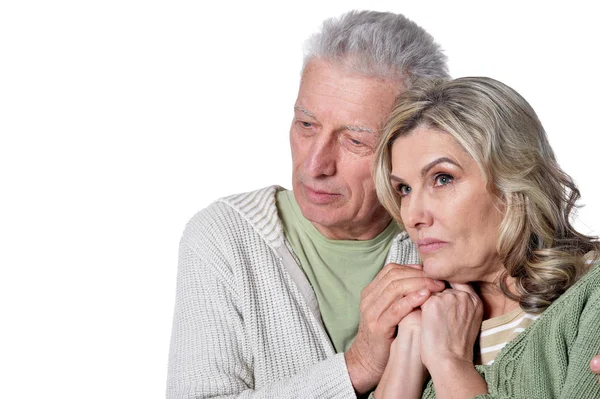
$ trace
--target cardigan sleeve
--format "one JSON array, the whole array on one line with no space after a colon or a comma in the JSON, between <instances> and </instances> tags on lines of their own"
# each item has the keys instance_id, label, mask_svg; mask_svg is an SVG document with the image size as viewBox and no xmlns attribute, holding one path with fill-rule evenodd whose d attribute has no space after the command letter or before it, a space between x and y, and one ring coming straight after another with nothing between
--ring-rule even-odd
<instances>
[{"instance_id":1,"label":"cardigan sleeve","mask_svg":"<svg viewBox=\"0 0 600 399\"><path fill-rule=\"evenodd\" d=\"M600 353L600 286L588 301L581 315L577 335L570 349L566 378L559 398L600 398L600 384L598 381L598 376L591 371L589 366L592 357Z\"/></svg>"},{"instance_id":2,"label":"cardigan sleeve","mask_svg":"<svg viewBox=\"0 0 600 399\"><path fill-rule=\"evenodd\" d=\"M334 355L293 376L254 390L253 362L250 343L245 338L242 314L238 305L240 300L234 286L227 283L227 279L199 257L183 240L180 246L176 301L170 349L167 390L167 399L228 398L356 398L350 382L343 354Z\"/></svg>"}]
</instances>

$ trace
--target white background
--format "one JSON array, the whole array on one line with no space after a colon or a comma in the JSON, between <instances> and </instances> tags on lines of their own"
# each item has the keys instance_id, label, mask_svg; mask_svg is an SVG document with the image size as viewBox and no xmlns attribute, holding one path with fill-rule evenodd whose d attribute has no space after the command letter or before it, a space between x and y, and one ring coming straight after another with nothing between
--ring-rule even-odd
<instances>
[{"instance_id":1,"label":"white background","mask_svg":"<svg viewBox=\"0 0 600 399\"><path fill-rule=\"evenodd\" d=\"M268 3L180 1L13 1L1 2L0 13L0 398L164 398L169 341L175 289L178 240L188 218L218 197L276 183L290 188L290 158L287 138L299 77L302 41L326 18L354 8L400 11L432 33L448 54L452 76L487 75L508 83L530 101L545 126L561 163L581 187L583 208L577 224L585 233L600 233L600 194L597 170L599 68L597 54L600 30L593 2L504 2L412 1L314 1Z\"/></svg>"}]
</instances>

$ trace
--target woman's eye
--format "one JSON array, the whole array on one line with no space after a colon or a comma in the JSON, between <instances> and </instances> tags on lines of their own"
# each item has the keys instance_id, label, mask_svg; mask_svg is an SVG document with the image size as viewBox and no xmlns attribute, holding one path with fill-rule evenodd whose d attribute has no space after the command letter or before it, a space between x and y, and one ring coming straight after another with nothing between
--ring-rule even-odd
<instances>
[{"instance_id":1,"label":"woman's eye","mask_svg":"<svg viewBox=\"0 0 600 399\"><path fill-rule=\"evenodd\" d=\"M307 128L308 128L312 127L312 123L308 122L300 122L302 126L302 127Z\"/></svg>"},{"instance_id":2,"label":"woman's eye","mask_svg":"<svg viewBox=\"0 0 600 399\"><path fill-rule=\"evenodd\" d=\"M350 142L353 144L357 146L362 145L362 142L358 141L359 140L353 139L351 137Z\"/></svg>"},{"instance_id":3,"label":"woman's eye","mask_svg":"<svg viewBox=\"0 0 600 399\"><path fill-rule=\"evenodd\" d=\"M448 174L440 174L435 177L435 186L442 186L446 185L450 183L454 180L453 176L452 176Z\"/></svg>"},{"instance_id":4,"label":"woman's eye","mask_svg":"<svg viewBox=\"0 0 600 399\"><path fill-rule=\"evenodd\" d=\"M397 190L401 197L409 194L411 192L411 188L408 186L404 184L400 184L399 186L398 184Z\"/></svg>"}]
</instances>

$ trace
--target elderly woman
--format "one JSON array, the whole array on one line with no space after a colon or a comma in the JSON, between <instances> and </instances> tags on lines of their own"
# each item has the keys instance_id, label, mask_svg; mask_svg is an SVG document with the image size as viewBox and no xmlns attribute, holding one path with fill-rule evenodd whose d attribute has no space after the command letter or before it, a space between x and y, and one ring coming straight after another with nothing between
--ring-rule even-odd
<instances>
[{"instance_id":1,"label":"elderly woman","mask_svg":"<svg viewBox=\"0 0 600 399\"><path fill-rule=\"evenodd\" d=\"M436 82L407 91L399 100L382 135L375 168L375 179L380 200L397 221L402 224L418 248L424 272L430 277L447 281L450 287L440 294L421 293L429 298L401 322L385 373L374 395L378 399L405 397L471 398L477 396L495 398L600 398L600 385L589 369L589 360L600 351L600 267L596 267L600 245L597 239L576 232L569 219L580 194L573 181L558 165L542 126L530 105L510 87L489 78L462 78L451 81ZM428 373L431 378L422 391Z\"/></svg>"}]
</instances>

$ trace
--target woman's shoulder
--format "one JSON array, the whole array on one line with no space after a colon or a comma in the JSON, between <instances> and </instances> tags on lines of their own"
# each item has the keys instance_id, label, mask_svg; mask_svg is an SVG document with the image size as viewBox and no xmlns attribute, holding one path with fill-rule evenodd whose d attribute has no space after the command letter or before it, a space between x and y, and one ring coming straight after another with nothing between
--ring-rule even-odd
<instances>
[{"instance_id":1,"label":"woman's shoulder","mask_svg":"<svg viewBox=\"0 0 600 399\"><path fill-rule=\"evenodd\" d=\"M574 338L579 330L586 324L585 320L593 313L598 313L600 306L600 264L594 264L578 281L548 307L531 326L526 329L526 333L521 333L516 340L523 340L522 345L531 339L535 341L539 338L543 337L547 339L551 336L561 337L561 341L567 337ZM566 341L572 341L570 338Z\"/></svg>"},{"instance_id":2,"label":"woman's shoulder","mask_svg":"<svg viewBox=\"0 0 600 399\"><path fill-rule=\"evenodd\" d=\"M600 294L600 262L595 262L597 263L591 264L587 272L582 276L578 282L565 293L566 294L577 296L585 295L587 297L598 297Z\"/></svg>"},{"instance_id":3,"label":"woman's shoulder","mask_svg":"<svg viewBox=\"0 0 600 399\"><path fill-rule=\"evenodd\" d=\"M590 267L590 269L582 279L582 285L585 289L585 293L587 293L587 307L593 306L597 310L600 306L600 263L596 263Z\"/></svg>"},{"instance_id":4,"label":"woman's shoulder","mask_svg":"<svg viewBox=\"0 0 600 399\"><path fill-rule=\"evenodd\" d=\"M563 294L542 313L542 317L555 313L562 313L581 312L593 302L600 302L600 262L590 266L587 272L571 287Z\"/></svg>"}]
</instances>

